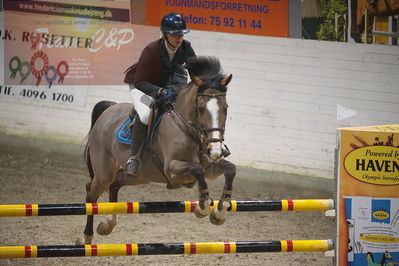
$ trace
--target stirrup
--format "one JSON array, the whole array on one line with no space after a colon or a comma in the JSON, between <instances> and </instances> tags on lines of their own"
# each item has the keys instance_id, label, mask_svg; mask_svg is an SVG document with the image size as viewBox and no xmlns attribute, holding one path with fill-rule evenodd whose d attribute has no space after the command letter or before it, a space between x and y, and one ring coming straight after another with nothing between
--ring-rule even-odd
<instances>
[{"instance_id":1,"label":"stirrup","mask_svg":"<svg viewBox=\"0 0 399 266\"><path fill-rule=\"evenodd\" d=\"M134 161L138 161L141 165L141 160L139 156L132 156L128 159L127 164L128 164Z\"/></svg>"},{"instance_id":2,"label":"stirrup","mask_svg":"<svg viewBox=\"0 0 399 266\"><path fill-rule=\"evenodd\" d=\"M142 164L139 156L133 156L129 158L126 164L125 169L126 174L130 175L137 176L141 168L141 166Z\"/></svg>"}]
</instances>

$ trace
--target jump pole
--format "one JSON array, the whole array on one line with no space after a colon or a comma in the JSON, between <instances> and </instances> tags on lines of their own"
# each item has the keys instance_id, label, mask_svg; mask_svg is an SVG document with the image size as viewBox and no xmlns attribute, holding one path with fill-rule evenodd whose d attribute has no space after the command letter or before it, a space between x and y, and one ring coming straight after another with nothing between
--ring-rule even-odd
<instances>
[{"instance_id":1,"label":"jump pole","mask_svg":"<svg viewBox=\"0 0 399 266\"><path fill-rule=\"evenodd\" d=\"M215 254L238 253L253 253L276 252L325 252L333 249L333 240L283 240L281 241L240 241L234 242L230 241L222 242L195 242L173 243L141 244L110 244L88 245L71 245L37 246L6 246L0 247L0 258L28 258L51 257L81 257L104 256L128 256L151 255L164 255L183 254L187 255L194 254Z\"/></svg>"},{"instance_id":2,"label":"jump pole","mask_svg":"<svg viewBox=\"0 0 399 266\"><path fill-rule=\"evenodd\" d=\"M194 212L198 201L172 201L170 202L127 202L105 203L89 203L67 204L32 204L10 205L0 205L0 217L31 216L47 216L70 215L88 215L111 214L129 214L152 213L190 213ZM240 201L232 200L229 212L248 212L271 211L326 211L334 209L334 201L331 199L296 199L292 200L269 200L247 201ZM218 205L218 201L214 201L212 208Z\"/></svg>"}]
</instances>

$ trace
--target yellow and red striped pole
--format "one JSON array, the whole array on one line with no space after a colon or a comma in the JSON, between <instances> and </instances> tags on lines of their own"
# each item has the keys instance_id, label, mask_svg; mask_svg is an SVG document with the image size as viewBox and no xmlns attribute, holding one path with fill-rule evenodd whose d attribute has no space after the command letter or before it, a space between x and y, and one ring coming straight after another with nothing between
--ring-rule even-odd
<instances>
[{"instance_id":1,"label":"yellow and red striped pole","mask_svg":"<svg viewBox=\"0 0 399 266\"><path fill-rule=\"evenodd\" d=\"M26 258L49 257L73 257L96 256L124 256L147 255L198 254L215 254L238 253L252 253L275 252L324 252L333 249L333 240L283 240L281 241L239 241L235 242L231 241L219 242L195 242L173 243L143 244L108 244L90 245L40 246L6 246L0 247L0 258Z\"/></svg>"},{"instance_id":2,"label":"yellow and red striped pole","mask_svg":"<svg viewBox=\"0 0 399 266\"><path fill-rule=\"evenodd\" d=\"M0 205L0 217L13 216L39 216L62 215L86 215L109 214L125 214L148 213L190 213L194 211L198 201L173 201L171 202L127 202L105 203L89 203L67 204L41 204L7 205ZM331 199L296 199L292 200L269 200L247 201L240 201L232 200L229 212L242 212L265 211L325 211L334 209L334 201ZM217 206L218 201L211 207Z\"/></svg>"}]
</instances>

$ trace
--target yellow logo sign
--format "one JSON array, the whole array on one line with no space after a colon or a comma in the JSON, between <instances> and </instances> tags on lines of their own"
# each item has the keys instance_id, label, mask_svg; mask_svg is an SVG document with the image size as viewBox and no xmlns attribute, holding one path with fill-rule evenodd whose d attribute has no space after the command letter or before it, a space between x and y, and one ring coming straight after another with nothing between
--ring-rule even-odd
<instances>
[{"instance_id":1,"label":"yellow logo sign","mask_svg":"<svg viewBox=\"0 0 399 266\"><path fill-rule=\"evenodd\" d=\"M380 243L397 243L399 242L399 238L391 237L393 236L375 235L371 235L363 234L358 237L362 240L369 242Z\"/></svg>"},{"instance_id":2,"label":"yellow logo sign","mask_svg":"<svg viewBox=\"0 0 399 266\"><path fill-rule=\"evenodd\" d=\"M390 146L368 146L360 148L354 150L347 155L344 161L344 166L347 172L353 177L363 182L380 185L399 185L399 148Z\"/></svg>"},{"instance_id":3,"label":"yellow logo sign","mask_svg":"<svg viewBox=\"0 0 399 266\"><path fill-rule=\"evenodd\" d=\"M375 219L384 220L389 218L389 213L388 213L384 211L376 211L372 214Z\"/></svg>"}]
</instances>

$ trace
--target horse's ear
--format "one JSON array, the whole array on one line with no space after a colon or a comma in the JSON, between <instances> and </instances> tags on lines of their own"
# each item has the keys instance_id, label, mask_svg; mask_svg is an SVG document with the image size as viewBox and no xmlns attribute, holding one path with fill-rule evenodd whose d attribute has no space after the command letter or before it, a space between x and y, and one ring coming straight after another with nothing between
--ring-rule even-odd
<instances>
[{"instance_id":1,"label":"horse's ear","mask_svg":"<svg viewBox=\"0 0 399 266\"><path fill-rule=\"evenodd\" d=\"M190 75L191 80L195 83L197 87L200 87L202 84L202 80L199 78L193 75Z\"/></svg>"},{"instance_id":2,"label":"horse's ear","mask_svg":"<svg viewBox=\"0 0 399 266\"><path fill-rule=\"evenodd\" d=\"M232 74L231 73L228 77L221 80L220 83L223 87L226 87L230 82L232 78Z\"/></svg>"}]
</instances>

